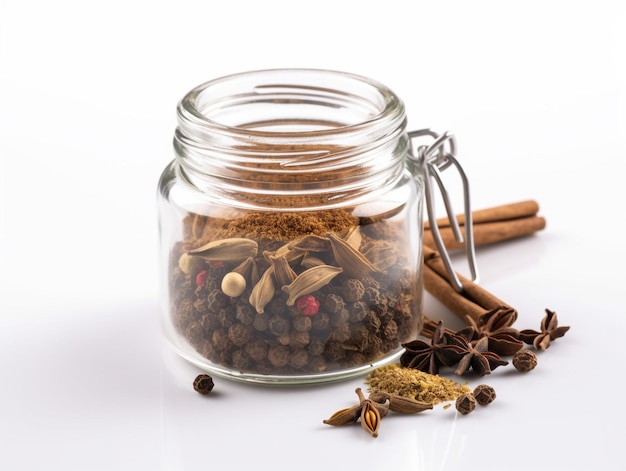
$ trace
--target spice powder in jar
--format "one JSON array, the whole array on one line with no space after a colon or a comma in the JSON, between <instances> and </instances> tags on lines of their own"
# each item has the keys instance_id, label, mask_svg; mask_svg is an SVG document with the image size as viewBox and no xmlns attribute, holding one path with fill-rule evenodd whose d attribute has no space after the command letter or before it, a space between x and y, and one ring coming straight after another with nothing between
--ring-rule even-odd
<instances>
[{"instance_id":1,"label":"spice powder in jar","mask_svg":"<svg viewBox=\"0 0 626 471\"><path fill-rule=\"evenodd\" d=\"M402 344L415 336L422 326L422 241L423 179L419 169L408 164L409 143L403 104L389 88L369 79L340 72L305 69L284 69L243 73L207 82L189 92L179 103L174 145L175 158L162 173L158 190L163 331L171 347L188 361L217 375L244 381L289 384L329 381L362 374L397 358Z\"/></svg>"}]
</instances>

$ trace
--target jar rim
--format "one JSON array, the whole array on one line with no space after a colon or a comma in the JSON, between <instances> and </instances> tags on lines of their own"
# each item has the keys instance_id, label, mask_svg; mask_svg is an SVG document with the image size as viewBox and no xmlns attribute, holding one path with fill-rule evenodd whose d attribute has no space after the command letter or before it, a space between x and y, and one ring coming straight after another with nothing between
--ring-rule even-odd
<instances>
[{"instance_id":1,"label":"jar rim","mask_svg":"<svg viewBox=\"0 0 626 471\"><path fill-rule=\"evenodd\" d=\"M174 147L182 178L195 188L222 199L237 200L239 205L272 206L278 197L285 201L284 206L340 206L391 188L403 175L408 144L406 133L406 118L402 101L388 88L379 82L354 74L323 69L266 69L229 75L206 82L191 90L178 104L178 125L174 137Z\"/></svg>"},{"instance_id":2,"label":"jar rim","mask_svg":"<svg viewBox=\"0 0 626 471\"><path fill-rule=\"evenodd\" d=\"M179 124L184 127L193 126L195 133L217 132L234 137L238 136L279 139L309 138L316 139L331 136L362 133L364 129L376 127L379 131L383 128L391 131L398 128L405 119L404 104L392 90L380 82L357 74L328 69L302 68L275 68L254 70L227 75L202 83L191 90L182 98L177 108ZM258 129L249 124L243 125L224 122L211 117L219 110L232 105L241 105L243 100L258 101L274 100L274 104L295 103L298 98L304 99L308 97L313 100L317 99L316 105L323 105L322 100L327 100L337 107L342 105L337 100L353 107L361 107L364 119L356 119L349 123L336 123L327 127L315 129L299 129L295 132Z\"/></svg>"}]
</instances>

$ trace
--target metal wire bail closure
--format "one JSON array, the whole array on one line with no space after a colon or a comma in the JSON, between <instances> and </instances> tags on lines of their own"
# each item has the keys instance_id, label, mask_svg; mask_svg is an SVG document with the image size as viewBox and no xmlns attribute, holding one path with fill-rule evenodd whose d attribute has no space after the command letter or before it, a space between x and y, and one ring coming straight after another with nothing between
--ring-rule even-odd
<instances>
[{"instance_id":1,"label":"metal wire bail closure","mask_svg":"<svg viewBox=\"0 0 626 471\"><path fill-rule=\"evenodd\" d=\"M434 180L440 191L450 225L455 238L459 242L464 244L472 281L478 283L478 275L473 234L473 224L470 201L469 184L468 178L456 158L456 141L453 134L446 132L441 135L429 129L408 132L411 143L411 157L423 169L424 177L426 205L430 229L449 276L450 283L458 293L463 291L463 286L452 264L449 253L443 242L439 229L435 213L434 192L432 180ZM465 221L465 242L453 209L450 197L442 181L441 172L453 165L460 174L463 186L464 211ZM429 145L422 144L418 145L415 141L424 137L433 138Z\"/></svg>"}]
</instances>

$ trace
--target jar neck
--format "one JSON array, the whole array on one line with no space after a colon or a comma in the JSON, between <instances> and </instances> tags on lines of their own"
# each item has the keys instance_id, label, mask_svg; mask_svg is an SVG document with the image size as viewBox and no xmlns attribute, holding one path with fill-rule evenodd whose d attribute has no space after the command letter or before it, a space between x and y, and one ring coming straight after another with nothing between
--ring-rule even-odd
<instances>
[{"instance_id":1,"label":"jar neck","mask_svg":"<svg viewBox=\"0 0 626 471\"><path fill-rule=\"evenodd\" d=\"M392 187L402 176L409 147L404 106L395 94L381 84L365 78L339 72L305 69L286 69L258 71L230 76L203 84L189 92L178 105L178 125L174 138L174 147L182 178L202 192L238 206L260 208L324 208L350 205L364 198L369 198Z\"/></svg>"}]
</instances>

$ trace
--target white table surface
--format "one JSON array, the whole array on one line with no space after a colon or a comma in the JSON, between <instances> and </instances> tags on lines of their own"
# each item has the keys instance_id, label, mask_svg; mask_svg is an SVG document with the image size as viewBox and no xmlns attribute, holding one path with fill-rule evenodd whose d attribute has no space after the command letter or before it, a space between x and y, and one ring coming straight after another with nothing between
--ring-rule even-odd
<instances>
[{"instance_id":1,"label":"white table surface","mask_svg":"<svg viewBox=\"0 0 626 471\"><path fill-rule=\"evenodd\" d=\"M626 152L626 18L623 2L419 2L199 2L56 2L4 0L0 4L1 52L0 185L0 470L113 470L276 469L518 470L622 469L625 408L623 404L623 335L626 330L622 272L626 261L623 237L624 163ZM386 82L405 101L411 129L452 130L458 138L460 158L471 180L475 209L531 198L538 201L549 225L536 236L477 250L482 285L519 310L518 328L537 328L546 307L554 310L570 331L540 355L537 369L521 375L511 367L499 368L487 377L462 377L472 386L484 381L497 389L496 402L465 417L441 406L417 416L384 418L379 438L373 439L358 426L333 428L321 422L334 411L352 404L363 378L314 387L278 388L246 385L216 378L213 394L201 397L191 386L199 371L171 353L161 338L158 313L155 187L160 172L171 159L176 103L190 88L206 80L245 70L292 66L338 69L362 74ZM429 296L425 310L430 317L451 319L450 313Z\"/></svg>"}]
</instances>

